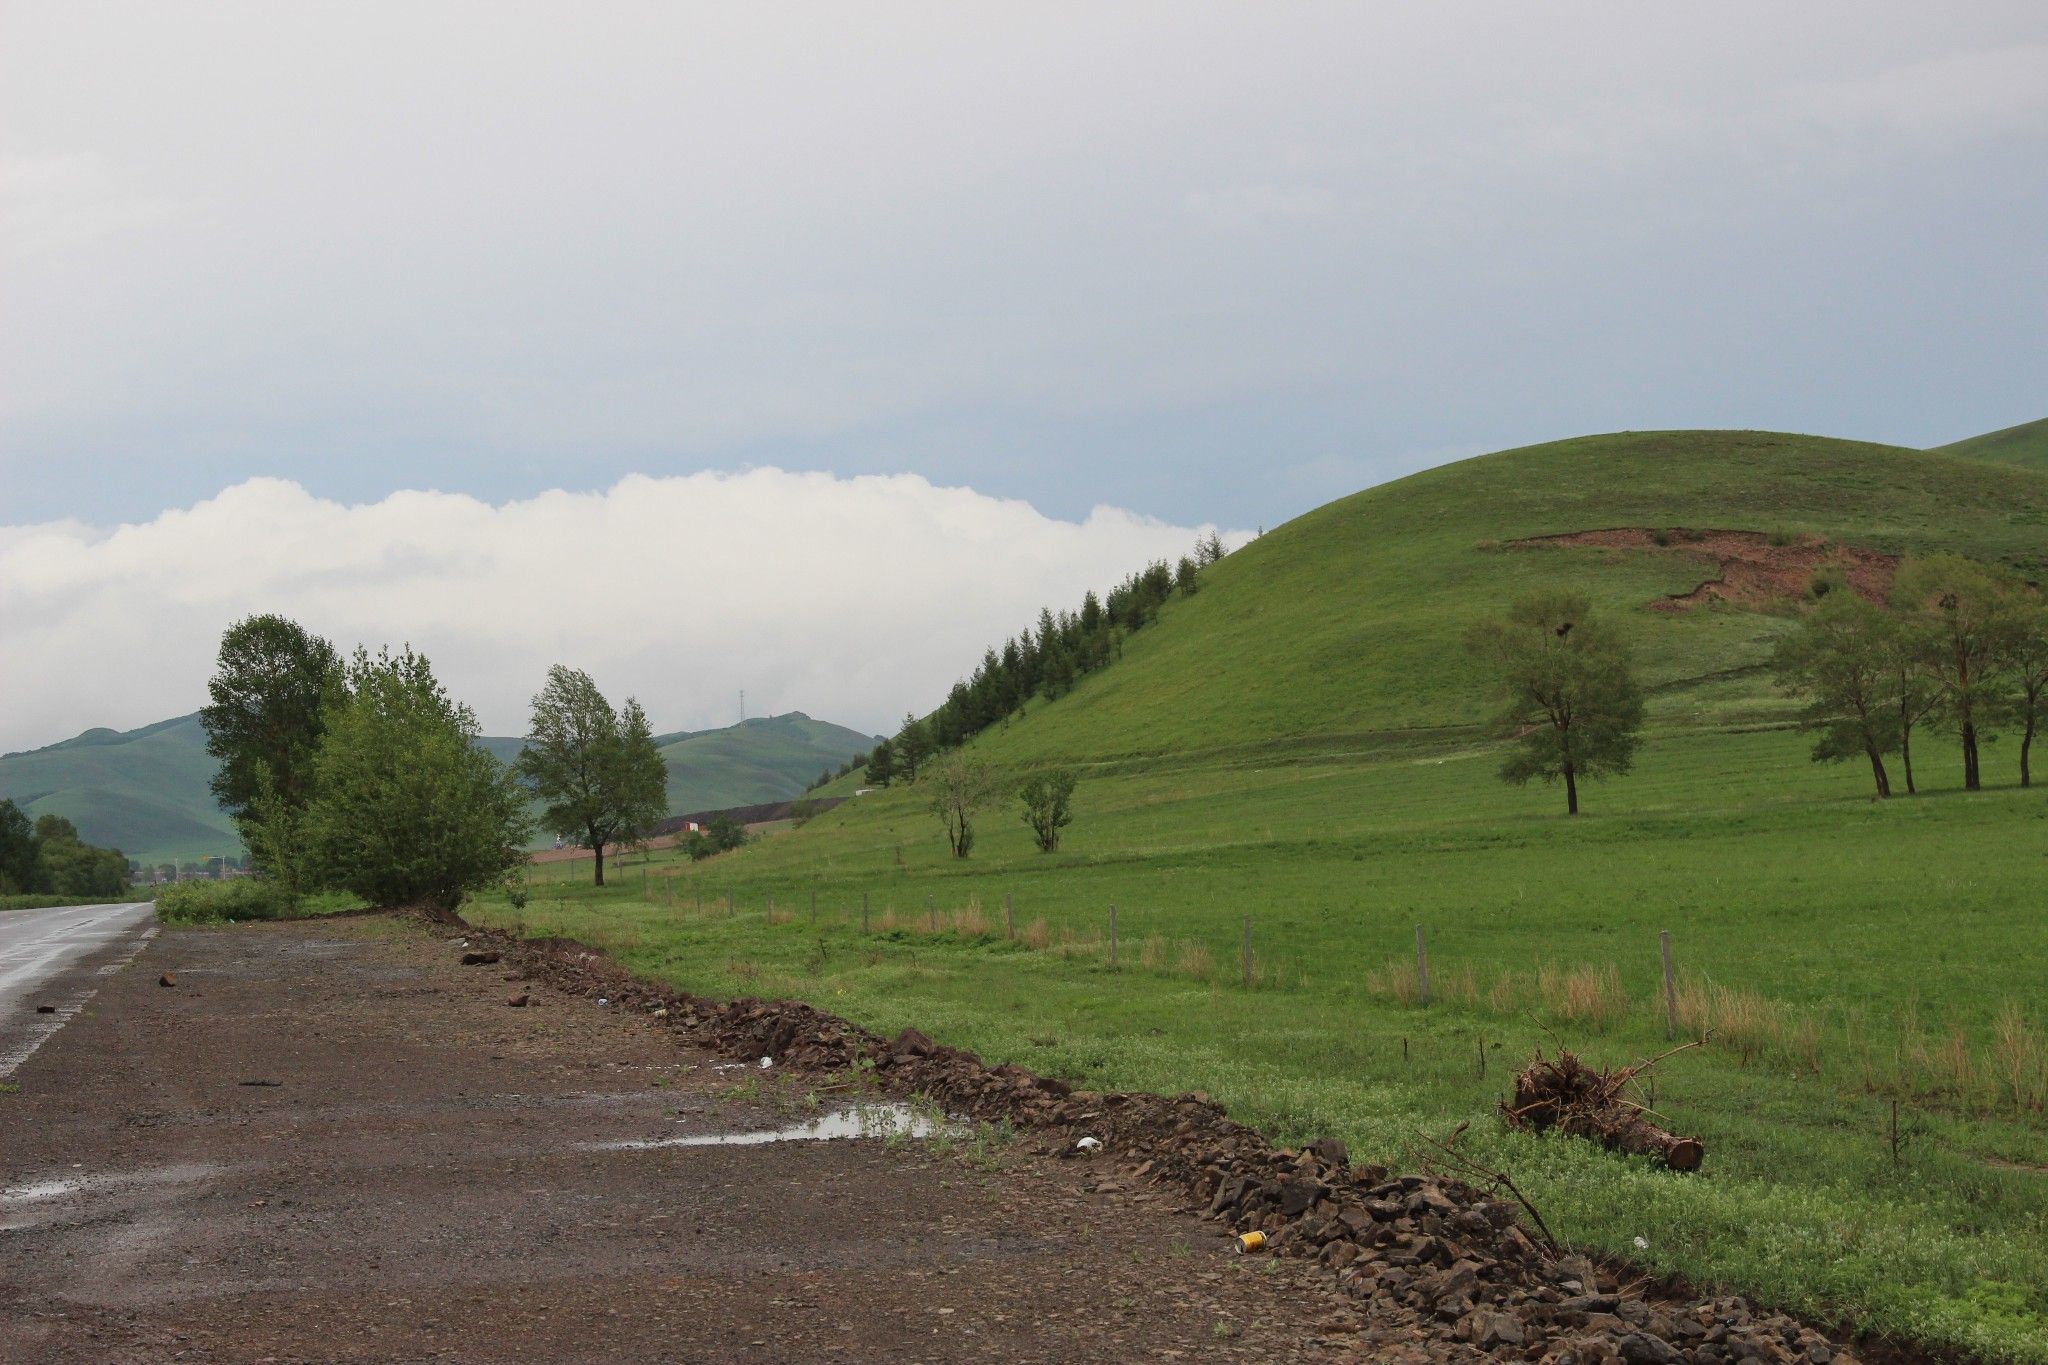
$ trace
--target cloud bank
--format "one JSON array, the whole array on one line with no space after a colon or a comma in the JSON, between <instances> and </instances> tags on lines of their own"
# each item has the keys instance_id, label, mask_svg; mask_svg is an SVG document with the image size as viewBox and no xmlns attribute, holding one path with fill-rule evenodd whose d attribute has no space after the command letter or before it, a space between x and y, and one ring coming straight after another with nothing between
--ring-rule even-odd
<instances>
[{"instance_id":1,"label":"cloud bank","mask_svg":"<svg viewBox=\"0 0 2048 1365\"><path fill-rule=\"evenodd\" d=\"M663 478L632 476L601 492L555 492L495 505L462 495L407 490L361 506L320 499L289 480L250 479L198 504L110 530L72 521L0 527L0 695L0 750L40 746L98 724L127 729L200 706L221 630L251 612L285 613L342 646L409 642L429 655L451 692L475 706L489 733L523 733L528 700L554 661L586 668L614 700L637 694L661 730L721 726L737 718L741 688L751 716L797 709L860 729L889 730L906 709L927 710L988 646L1031 622L1043 605L1070 606L1152 559L1186 554L1203 531L1101 506L1078 522L1047 517L1029 505L907 475L844 478L767 469Z\"/></svg>"}]
</instances>

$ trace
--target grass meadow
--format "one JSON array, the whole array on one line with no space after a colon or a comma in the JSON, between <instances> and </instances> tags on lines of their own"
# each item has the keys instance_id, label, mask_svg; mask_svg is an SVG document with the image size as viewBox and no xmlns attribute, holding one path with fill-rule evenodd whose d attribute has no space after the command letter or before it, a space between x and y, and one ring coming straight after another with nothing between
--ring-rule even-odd
<instances>
[{"instance_id":1,"label":"grass meadow","mask_svg":"<svg viewBox=\"0 0 2048 1365\"><path fill-rule=\"evenodd\" d=\"M520 909L498 896L468 913L531 934L566 934L607 948L637 970L704 994L802 997L883 1032L913 1024L944 1041L1097 1087L1207 1091L1283 1142L1337 1134L1359 1158L1412 1164L1421 1138L1472 1123L1461 1144L1512 1173L1569 1240L1809 1314L2000 1360L2048 1362L2048 917L2048 794L1947 791L1955 758L1930 738L1921 746L1922 797L1872 804L1854 768L1812 766L1795 734L1700 731L1655 735L1633 777L1590 788L1586 816L1566 821L1556 791L1502 787L1490 749L1450 735L1345 754L1336 742L1210 759L1128 760L1087 777L1062 851L1038 854L1014 808L986 815L971 859L955 862L912 791L880 791L752 847L695 865L663 855L626 861L610 889L590 889L588 863L549 866ZM1713 1036L1657 1068L1653 1103L1671 1126L1705 1140L1705 1171L1678 1176L1574 1142L1508 1133L1495 1116L1513 1070L1541 1046L1620 1064L1666 1048L1658 932L1674 938L1681 1037ZM1426 936L1433 998L1419 1001L1413 944L1418 923ZM1248 916L1253 950L1247 987L1241 937ZM1116 964L1109 963L1110 905L1117 909Z\"/></svg>"}]
</instances>

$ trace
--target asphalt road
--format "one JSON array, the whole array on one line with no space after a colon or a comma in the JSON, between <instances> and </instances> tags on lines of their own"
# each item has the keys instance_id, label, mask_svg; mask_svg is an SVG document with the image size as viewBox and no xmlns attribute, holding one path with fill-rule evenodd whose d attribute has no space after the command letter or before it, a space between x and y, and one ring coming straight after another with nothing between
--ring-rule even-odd
<instances>
[{"instance_id":1,"label":"asphalt road","mask_svg":"<svg viewBox=\"0 0 2048 1365\"><path fill-rule=\"evenodd\" d=\"M152 905L123 903L21 910L0 912L0 1079L7 1076L78 1012L107 974L130 961L155 932ZM46 1005L51 1013L36 1012Z\"/></svg>"}]
</instances>

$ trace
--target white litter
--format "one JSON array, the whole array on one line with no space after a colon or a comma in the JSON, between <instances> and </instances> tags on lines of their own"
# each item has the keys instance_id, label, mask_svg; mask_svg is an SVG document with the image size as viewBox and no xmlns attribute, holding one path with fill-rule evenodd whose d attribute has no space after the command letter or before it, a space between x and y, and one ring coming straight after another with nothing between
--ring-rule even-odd
<instances>
[{"instance_id":1,"label":"white litter","mask_svg":"<svg viewBox=\"0 0 2048 1365\"><path fill-rule=\"evenodd\" d=\"M1086 1151L1093 1151L1099 1149L1102 1145L1099 1139L1092 1136L1085 1136L1076 1143L1077 1150Z\"/></svg>"},{"instance_id":2,"label":"white litter","mask_svg":"<svg viewBox=\"0 0 2048 1365\"><path fill-rule=\"evenodd\" d=\"M762 1069L770 1069L773 1065L773 1058L765 1056L759 1060L759 1067Z\"/></svg>"},{"instance_id":3,"label":"white litter","mask_svg":"<svg viewBox=\"0 0 2048 1365\"><path fill-rule=\"evenodd\" d=\"M1633 1243L1636 1249L1641 1250L1647 1250L1649 1246L1647 1239L1641 1236L1638 1236L1633 1239Z\"/></svg>"},{"instance_id":4,"label":"white litter","mask_svg":"<svg viewBox=\"0 0 2048 1365\"><path fill-rule=\"evenodd\" d=\"M608 1005L608 999L604 997L598 997L595 1003L601 1007Z\"/></svg>"}]
</instances>

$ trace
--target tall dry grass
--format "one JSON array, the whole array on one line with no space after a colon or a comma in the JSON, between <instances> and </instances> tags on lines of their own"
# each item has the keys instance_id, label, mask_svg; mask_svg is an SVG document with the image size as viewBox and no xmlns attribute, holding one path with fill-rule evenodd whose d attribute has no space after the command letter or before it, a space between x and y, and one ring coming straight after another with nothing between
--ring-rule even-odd
<instances>
[{"instance_id":1,"label":"tall dry grass","mask_svg":"<svg viewBox=\"0 0 2048 1365\"><path fill-rule=\"evenodd\" d=\"M1546 1011L1555 1018L1602 1033L1609 1031L1629 1014L1630 1003L1614 968L1581 964L1567 969L1545 965L1538 970L1537 989Z\"/></svg>"}]
</instances>

